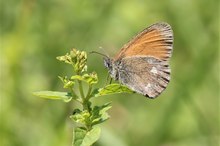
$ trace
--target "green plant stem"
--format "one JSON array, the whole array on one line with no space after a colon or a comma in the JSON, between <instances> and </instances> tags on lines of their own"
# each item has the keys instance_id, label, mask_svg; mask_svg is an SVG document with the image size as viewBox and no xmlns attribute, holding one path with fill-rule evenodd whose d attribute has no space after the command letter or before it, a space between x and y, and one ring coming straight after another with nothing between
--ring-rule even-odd
<instances>
[{"instance_id":1,"label":"green plant stem","mask_svg":"<svg viewBox=\"0 0 220 146\"><path fill-rule=\"evenodd\" d=\"M90 108L89 101L88 102L89 98L85 97L82 86L82 81L78 81L79 87L79 91L81 96L83 108L83 110L88 110L86 111L90 112ZM90 90L92 89L88 89ZM88 91L90 92L92 91Z\"/></svg>"},{"instance_id":2,"label":"green plant stem","mask_svg":"<svg viewBox=\"0 0 220 146\"><path fill-rule=\"evenodd\" d=\"M82 104L82 102L78 96L75 92L72 87L70 88L69 88L73 97L74 100Z\"/></svg>"},{"instance_id":3,"label":"green plant stem","mask_svg":"<svg viewBox=\"0 0 220 146\"><path fill-rule=\"evenodd\" d=\"M89 88L87 92L86 96L83 101L83 110L87 110L91 115L91 107L89 106L91 106L89 101L91 94L90 96L92 89L92 85L89 85ZM89 123L85 125L88 132L89 131L93 128L92 127L91 124Z\"/></svg>"},{"instance_id":4,"label":"green plant stem","mask_svg":"<svg viewBox=\"0 0 220 146\"><path fill-rule=\"evenodd\" d=\"M89 111L88 101L84 100L83 103L83 110L85 110Z\"/></svg>"},{"instance_id":5,"label":"green plant stem","mask_svg":"<svg viewBox=\"0 0 220 146\"><path fill-rule=\"evenodd\" d=\"M79 91L82 98L83 100L85 97L82 86L82 81L78 81L79 87Z\"/></svg>"},{"instance_id":6,"label":"green plant stem","mask_svg":"<svg viewBox=\"0 0 220 146\"><path fill-rule=\"evenodd\" d=\"M85 99L88 100L89 100L92 89L92 85L89 85L89 88Z\"/></svg>"}]
</instances>

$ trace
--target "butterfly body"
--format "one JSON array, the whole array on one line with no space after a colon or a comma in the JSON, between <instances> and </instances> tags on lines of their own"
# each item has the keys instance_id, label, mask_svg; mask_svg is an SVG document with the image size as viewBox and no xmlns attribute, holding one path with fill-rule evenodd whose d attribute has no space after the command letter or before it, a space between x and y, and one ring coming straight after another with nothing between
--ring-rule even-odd
<instances>
[{"instance_id":1,"label":"butterfly body","mask_svg":"<svg viewBox=\"0 0 220 146\"><path fill-rule=\"evenodd\" d=\"M124 45L119 53L113 58L107 58L109 57L104 58L104 65L108 68L110 76L114 79L127 86L134 91L150 98L154 98L158 96L167 86L170 80L170 70L168 62L172 52L173 39L173 35L172 30L169 24L165 23L156 23L145 29L135 37L131 41Z\"/></svg>"}]
</instances>

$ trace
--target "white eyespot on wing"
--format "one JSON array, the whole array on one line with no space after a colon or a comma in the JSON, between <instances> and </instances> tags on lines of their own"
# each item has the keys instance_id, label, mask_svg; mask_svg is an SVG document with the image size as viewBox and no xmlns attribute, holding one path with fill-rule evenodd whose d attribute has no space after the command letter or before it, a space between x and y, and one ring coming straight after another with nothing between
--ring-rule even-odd
<instances>
[{"instance_id":1,"label":"white eyespot on wing","mask_svg":"<svg viewBox=\"0 0 220 146\"><path fill-rule=\"evenodd\" d=\"M148 93L150 91L152 87L150 83L148 83L146 87L145 85L145 89Z\"/></svg>"},{"instance_id":2,"label":"white eyespot on wing","mask_svg":"<svg viewBox=\"0 0 220 146\"><path fill-rule=\"evenodd\" d=\"M153 68L149 71L155 74L158 74L158 72L156 68L157 67L151 67Z\"/></svg>"}]
</instances>

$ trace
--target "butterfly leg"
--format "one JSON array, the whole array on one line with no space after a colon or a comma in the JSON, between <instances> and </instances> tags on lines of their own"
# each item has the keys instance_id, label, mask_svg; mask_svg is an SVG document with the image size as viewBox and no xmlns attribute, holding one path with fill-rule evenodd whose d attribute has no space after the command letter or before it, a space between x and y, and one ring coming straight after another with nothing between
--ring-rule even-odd
<instances>
[{"instance_id":1,"label":"butterfly leg","mask_svg":"<svg viewBox=\"0 0 220 146\"><path fill-rule=\"evenodd\" d=\"M112 79L109 74L107 76L105 85L111 84L112 83Z\"/></svg>"}]
</instances>

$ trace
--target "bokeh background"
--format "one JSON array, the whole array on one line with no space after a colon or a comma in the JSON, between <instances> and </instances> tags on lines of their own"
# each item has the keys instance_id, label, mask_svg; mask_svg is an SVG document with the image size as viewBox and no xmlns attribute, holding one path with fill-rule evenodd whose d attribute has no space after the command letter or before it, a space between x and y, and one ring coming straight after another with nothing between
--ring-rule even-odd
<instances>
[{"instance_id":1,"label":"bokeh background","mask_svg":"<svg viewBox=\"0 0 220 146\"><path fill-rule=\"evenodd\" d=\"M140 31L153 23L160 21L168 22L172 26L174 33L174 49L171 61L172 79L164 93L154 101L137 94L125 94L106 96L94 99L94 103L101 104L111 101L113 106L110 111L111 119L102 125L102 134L100 139L94 146L219 146L220 133L219 104L219 60L219 0L186 0L182 1L172 0L161 1L139 0L134 1L116 0L3 0L0 3L1 8L0 63L1 67L0 98L0 142L2 146L70 146L71 142L73 125L69 117L74 107L79 105L43 99L33 96L31 92L42 90L54 90L63 91L61 82L56 76L61 75L71 75L71 69L66 65L57 61L54 57L68 53L71 48L88 51L97 51L112 56L118 51L123 44ZM106 83L107 71L103 65L102 57L95 55L89 55L88 61L89 71L97 71L100 80L97 87L101 87Z\"/></svg>"}]
</instances>

